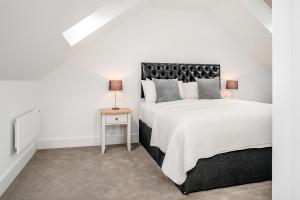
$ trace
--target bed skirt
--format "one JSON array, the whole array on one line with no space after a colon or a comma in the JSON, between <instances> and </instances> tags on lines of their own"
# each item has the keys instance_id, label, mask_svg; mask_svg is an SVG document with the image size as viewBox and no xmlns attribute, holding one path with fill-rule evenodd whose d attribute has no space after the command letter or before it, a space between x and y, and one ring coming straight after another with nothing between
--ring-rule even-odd
<instances>
[{"instance_id":1,"label":"bed skirt","mask_svg":"<svg viewBox=\"0 0 300 200\"><path fill-rule=\"evenodd\" d=\"M271 180L272 176L272 147L257 149L250 149L220 154L210 158L203 159L199 159L195 167L187 173L187 180L181 185L175 184L183 194L187 194L193 192L201 191L225 187ZM142 145L161 168L165 154L157 147L150 146L150 142L152 129L146 125L143 121L139 120L139 140Z\"/></svg>"}]
</instances>

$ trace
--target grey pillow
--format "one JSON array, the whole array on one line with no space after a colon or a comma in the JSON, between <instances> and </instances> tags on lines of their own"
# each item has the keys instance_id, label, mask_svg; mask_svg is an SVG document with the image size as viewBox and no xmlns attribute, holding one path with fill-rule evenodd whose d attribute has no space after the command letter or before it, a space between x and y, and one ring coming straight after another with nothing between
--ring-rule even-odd
<instances>
[{"instance_id":1,"label":"grey pillow","mask_svg":"<svg viewBox=\"0 0 300 200\"><path fill-rule=\"evenodd\" d=\"M176 79L153 79L154 85L155 83L156 93L156 103L166 102L178 100L181 100L180 93L179 94L178 80Z\"/></svg>"},{"instance_id":2,"label":"grey pillow","mask_svg":"<svg viewBox=\"0 0 300 200\"><path fill-rule=\"evenodd\" d=\"M198 87L198 91L199 99L221 99L220 88L220 82L219 78L209 79L198 79L198 78L196 79Z\"/></svg>"}]
</instances>

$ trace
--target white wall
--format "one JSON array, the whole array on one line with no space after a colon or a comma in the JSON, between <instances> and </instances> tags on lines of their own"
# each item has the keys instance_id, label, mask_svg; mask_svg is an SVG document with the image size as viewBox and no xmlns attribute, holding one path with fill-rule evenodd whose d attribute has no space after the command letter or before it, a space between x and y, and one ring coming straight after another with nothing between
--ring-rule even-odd
<instances>
[{"instance_id":1,"label":"white wall","mask_svg":"<svg viewBox=\"0 0 300 200\"><path fill-rule=\"evenodd\" d=\"M274 65L273 72L273 98L274 102L273 109L273 200L296 200L300 199L299 187L300 183L300 127L300 95L299 88L300 82L299 78L300 72L300 24L299 20L300 16L300 2L297 0L287 0L283 1L277 0L273 0L273 54L274 52L273 61Z\"/></svg>"},{"instance_id":2,"label":"white wall","mask_svg":"<svg viewBox=\"0 0 300 200\"><path fill-rule=\"evenodd\" d=\"M14 148L13 125L15 118L31 110L35 107L36 103L36 82L10 81L0 81L0 134L1 132L0 146L0 197L8 185L14 178L23 167L27 160L30 159L35 149L34 146L27 148L21 155L17 155Z\"/></svg>"},{"instance_id":3,"label":"white wall","mask_svg":"<svg viewBox=\"0 0 300 200\"><path fill-rule=\"evenodd\" d=\"M210 12L210 15L227 31L237 40L254 59L258 61L264 66L272 71L272 33L263 25L262 21L257 18L254 12L260 13L261 9L265 11L268 19L271 18L271 13L266 12L267 8L263 6L263 2L257 3L261 0L228 0L224 1ZM247 7L248 5L251 9Z\"/></svg>"},{"instance_id":4,"label":"white wall","mask_svg":"<svg viewBox=\"0 0 300 200\"><path fill-rule=\"evenodd\" d=\"M138 115L140 95L140 62L171 62L194 63L219 63L222 67L222 79L229 79L234 78L240 80L240 89L238 93L241 99L265 102L271 102L271 72L257 63L235 39L212 20L196 12L186 12L154 8L148 8L126 17L117 23L98 31L83 42L76 45L64 64L41 80L39 84L40 106L42 113L42 133L39 144L41 148L66 146L91 145L96 144L98 140L99 130L97 110L101 107L113 107L113 93L107 92L108 79L122 79L124 83L124 91L118 94L119 107L129 107L133 109L133 134L138 134ZM117 130L108 130L108 142L113 143L123 141L121 135Z\"/></svg>"}]
</instances>

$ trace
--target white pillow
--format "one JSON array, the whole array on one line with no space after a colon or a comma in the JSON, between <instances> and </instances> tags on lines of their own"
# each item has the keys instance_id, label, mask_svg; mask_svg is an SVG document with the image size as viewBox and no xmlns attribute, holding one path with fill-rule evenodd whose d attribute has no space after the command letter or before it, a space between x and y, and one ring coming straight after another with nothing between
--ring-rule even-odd
<instances>
[{"instance_id":1,"label":"white pillow","mask_svg":"<svg viewBox=\"0 0 300 200\"><path fill-rule=\"evenodd\" d=\"M156 100L156 90L154 82L151 80L147 79L145 80L141 80L142 85L144 93L145 98L145 102L155 102Z\"/></svg>"},{"instance_id":2,"label":"white pillow","mask_svg":"<svg viewBox=\"0 0 300 200\"><path fill-rule=\"evenodd\" d=\"M183 100L184 97L183 84L183 82L182 81L178 81L178 86L180 95Z\"/></svg>"},{"instance_id":3,"label":"white pillow","mask_svg":"<svg viewBox=\"0 0 300 200\"><path fill-rule=\"evenodd\" d=\"M197 99L199 98L198 93L198 87L197 82L189 82L187 83L182 83L182 98L185 99Z\"/></svg>"}]
</instances>

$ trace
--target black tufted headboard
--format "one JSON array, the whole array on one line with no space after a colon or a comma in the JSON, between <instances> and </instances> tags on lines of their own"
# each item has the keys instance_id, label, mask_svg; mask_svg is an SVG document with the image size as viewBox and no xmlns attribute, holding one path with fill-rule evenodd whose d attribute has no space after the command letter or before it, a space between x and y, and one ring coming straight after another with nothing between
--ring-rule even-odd
<instances>
[{"instance_id":1,"label":"black tufted headboard","mask_svg":"<svg viewBox=\"0 0 300 200\"><path fill-rule=\"evenodd\" d=\"M142 63L141 66L141 74L142 72L141 79L143 80L155 78L156 79L174 79L176 78L184 82L191 82L195 81L195 78L203 78L208 79L218 77L220 77L220 65L214 64L190 64L168 63ZM141 91L142 98L144 97L143 90Z\"/></svg>"}]
</instances>

